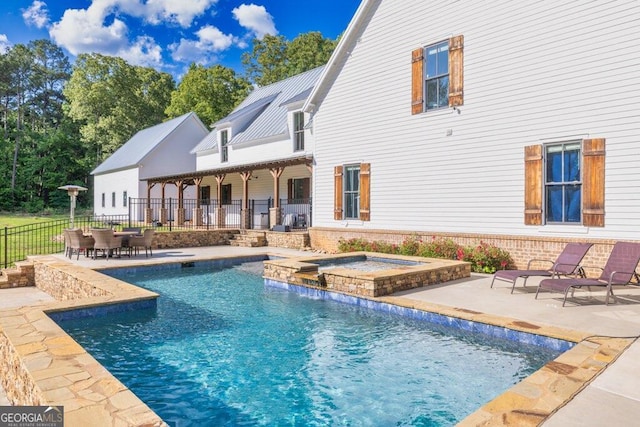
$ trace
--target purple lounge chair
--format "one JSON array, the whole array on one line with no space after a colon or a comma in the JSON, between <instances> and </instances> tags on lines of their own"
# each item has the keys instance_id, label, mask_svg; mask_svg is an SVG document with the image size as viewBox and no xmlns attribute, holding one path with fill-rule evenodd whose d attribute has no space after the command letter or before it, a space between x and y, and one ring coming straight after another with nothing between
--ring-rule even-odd
<instances>
[{"instance_id":1,"label":"purple lounge chair","mask_svg":"<svg viewBox=\"0 0 640 427\"><path fill-rule=\"evenodd\" d=\"M491 285L491 289L496 279L511 282L512 286L511 293L513 293L517 279L524 278L523 286L526 286L527 279L532 276L554 277L574 275L578 276L585 277L584 272L580 266L582 260L592 245L591 243L568 243L555 261L538 259L533 259L528 262L527 269L523 270L500 270L495 273ZM551 267L547 269L530 269L533 262L543 262L550 263Z\"/></svg>"},{"instance_id":2,"label":"purple lounge chair","mask_svg":"<svg viewBox=\"0 0 640 427\"><path fill-rule=\"evenodd\" d=\"M573 291L584 286L590 287L594 286L603 287L607 289L605 304L608 305L610 295L615 297L612 290L612 285L630 285L632 278L636 279L635 285L640 284L640 277L635 271L640 260L640 243L621 242L617 242L614 246L602 271L598 278L573 278L559 279L555 278L542 280L539 285L536 295L536 300L540 290L542 289L554 292L564 293L563 308L565 305L569 290Z\"/></svg>"}]
</instances>

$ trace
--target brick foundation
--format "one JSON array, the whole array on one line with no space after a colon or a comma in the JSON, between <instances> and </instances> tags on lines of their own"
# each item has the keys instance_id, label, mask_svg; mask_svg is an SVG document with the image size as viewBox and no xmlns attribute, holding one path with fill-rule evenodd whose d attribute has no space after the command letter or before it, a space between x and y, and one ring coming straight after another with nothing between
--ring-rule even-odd
<instances>
[{"instance_id":1,"label":"brick foundation","mask_svg":"<svg viewBox=\"0 0 640 427\"><path fill-rule=\"evenodd\" d=\"M594 244L583 260L583 264L589 266L603 266L606 262L616 240L602 240L551 237L540 237L497 235L445 233L433 233L405 231L373 230L358 230L339 228L318 228L314 227L309 229L310 244L313 249L336 253L338 249L339 239L348 240L354 238L360 238L370 241L382 241L390 243L400 244L406 239L411 237L426 240L434 238L449 238L459 244L466 246L474 246L482 242L494 245L509 252L515 264L518 269L526 268L528 261L532 259L547 259L554 260L568 242L588 242ZM600 274L600 270L596 274Z\"/></svg>"}]
</instances>

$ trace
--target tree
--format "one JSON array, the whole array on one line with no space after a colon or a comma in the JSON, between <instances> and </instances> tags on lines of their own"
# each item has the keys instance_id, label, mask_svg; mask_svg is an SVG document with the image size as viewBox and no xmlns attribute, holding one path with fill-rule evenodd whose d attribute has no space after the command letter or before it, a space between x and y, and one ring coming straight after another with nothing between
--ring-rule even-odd
<instances>
[{"instance_id":1,"label":"tree","mask_svg":"<svg viewBox=\"0 0 640 427\"><path fill-rule=\"evenodd\" d=\"M265 35L263 39L254 39L252 52L243 54L242 61L248 79L260 86L265 86L320 66L326 63L337 44L337 40L326 39L317 31L298 35L293 41L289 42L282 36Z\"/></svg>"},{"instance_id":2,"label":"tree","mask_svg":"<svg viewBox=\"0 0 640 427\"><path fill-rule=\"evenodd\" d=\"M6 64L9 74L9 85L7 93L8 99L8 104L15 113L15 125L13 134L14 144L14 150L12 162L11 183L11 189L15 192L18 161L26 106L30 93L30 81L33 69L32 67L33 55L31 51L25 46L20 44L15 46L7 53Z\"/></svg>"},{"instance_id":3,"label":"tree","mask_svg":"<svg viewBox=\"0 0 640 427\"><path fill-rule=\"evenodd\" d=\"M29 48L33 54L33 70L31 78L32 96L30 103L33 126L45 130L51 127L56 127L61 123L63 115L62 106L64 100L63 87L70 77L71 67L69 60L60 48L48 40L37 40L29 43Z\"/></svg>"},{"instance_id":4,"label":"tree","mask_svg":"<svg viewBox=\"0 0 640 427\"><path fill-rule=\"evenodd\" d=\"M79 123L82 140L96 152L96 165L115 151L138 131L162 122L165 117L164 112L169 104L175 83L169 74L159 72L154 69L130 65L121 58L94 54L80 54L77 58L69 81L64 90L66 101L64 109L68 117Z\"/></svg>"},{"instance_id":5,"label":"tree","mask_svg":"<svg viewBox=\"0 0 640 427\"><path fill-rule=\"evenodd\" d=\"M170 119L192 111L208 126L229 114L237 104L241 102L248 94L251 88L250 84L246 79L237 76L232 69L217 65L207 68L192 63L185 75L175 91L171 94L171 102L165 112Z\"/></svg>"}]
</instances>

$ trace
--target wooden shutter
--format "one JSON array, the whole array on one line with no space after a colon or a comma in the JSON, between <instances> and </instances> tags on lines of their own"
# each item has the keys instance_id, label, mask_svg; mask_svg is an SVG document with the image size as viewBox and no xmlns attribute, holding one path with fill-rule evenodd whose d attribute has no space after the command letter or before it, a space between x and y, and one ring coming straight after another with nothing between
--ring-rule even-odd
<instances>
[{"instance_id":1,"label":"wooden shutter","mask_svg":"<svg viewBox=\"0 0 640 427\"><path fill-rule=\"evenodd\" d=\"M361 163L360 166L360 213L359 211L360 220L365 221L370 221L370 163Z\"/></svg>"},{"instance_id":2,"label":"wooden shutter","mask_svg":"<svg viewBox=\"0 0 640 427\"><path fill-rule=\"evenodd\" d=\"M287 182L287 195L288 203L291 203L291 201L293 198L293 181L292 179L288 179Z\"/></svg>"},{"instance_id":3,"label":"wooden shutter","mask_svg":"<svg viewBox=\"0 0 640 427\"><path fill-rule=\"evenodd\" d=\"M463 105L463 49L464 41L463 34L450 38L449 43L449 106L451 107Z\"/></svg>"},{"instance_id":4,"label":"wooden shutter","mask_svg":"<svg viewBox=\"0 0 640 427\"><path fill-rule=\"evenodd\" d=\"M343 218L343 166L336 166L334 169L334 220L342 220Z\"/></svg>"},{"instance_id":5,"label":"wooden shutter","mask_svg":"<svg viewBox=\"0 0 640 427\"><path fill-rule=\"evenodd\" d=\"M411 94L412 98L412 114L418 114L423 112L424 106L424 67L423 63L424 59L424 48L419 48L412 51L412 90Z\"/></svg>"},{"instance_id":6,"label":"wooden shutter","mask_svg":"<svg viewBox=\"0 0 640 427\"><path fill-rule=\"evenodd\" d=\"M605 212L604 208L605 194L605 139L585 139L583 142L582 201L583 226L604 227L604 218Z\"/></svg>"},{"instance_id":7,"label":"wooden shutter","mask_svg":"<svg viewBox=\"0 0 640 427\"><path fill-rule=\"evenodd\" d=\"M542 174L543 170L542 153L542 145L525 146L525 219L524 221L525 225L542 225Z\"/></svg>"}]
</instances>

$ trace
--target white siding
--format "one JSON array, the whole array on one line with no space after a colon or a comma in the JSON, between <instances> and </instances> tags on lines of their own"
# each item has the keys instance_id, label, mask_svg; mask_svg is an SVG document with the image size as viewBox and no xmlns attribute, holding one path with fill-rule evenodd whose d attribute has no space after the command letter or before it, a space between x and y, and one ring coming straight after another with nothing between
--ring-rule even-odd
<instances>
[{"instance_id":1,"label":"white siding","mask_svg":"<svg viewBox=\"0 0 640 427\"><path fill-rule=\"evenodd\" d=\"M591 1L531 2L383 0L357 42L314 118L315 152L314 226L528 235L558 234L623 239L640 239L640 197L635 189L640 182L640 39L640 2L631 0L611 2ZM606 228L527 226L523 225L524 195L523 147L561 138L606 137ZM450 108L411 116L411 50L460 34L464 35L464 104L458 113ZM371 162L371 222L333 221L333 167L339 164Z\"/></svg>"},{"instance_id":2,"label":"white siding","mask_svg":"<svg viewBox=\"0 0 640 427\"><path fill-rule=\"evenodd\" d=\"M93 189L94 193L94 215L117 215L128 214L129 211L127 206L123 206L123 193L127 191L127 198L131 198L146 197L146 193L140 194L143 188L139 180L138 167L124 170L95 176ZM112 194L115 193L115 208L112 204ZM102 206L102 197L103 193L105 198L105 207Z\"/></svg>"},{"instance_id":3,"label":"white siding","mask_svg":"<svg viewBox=\"0 0 640 427\"><path fill-rule=\"evenodd\" d=\"M168 175L185 173L194 171L196 166L196 161L195 154L189 153L207 134L206 130L192 122L187 121L178 126L170 135L144 158L140 173L140 178L143 179L150 177L164 176ZM195 118L190 119L195 121Z\"/></svg>"}]
</instances>

